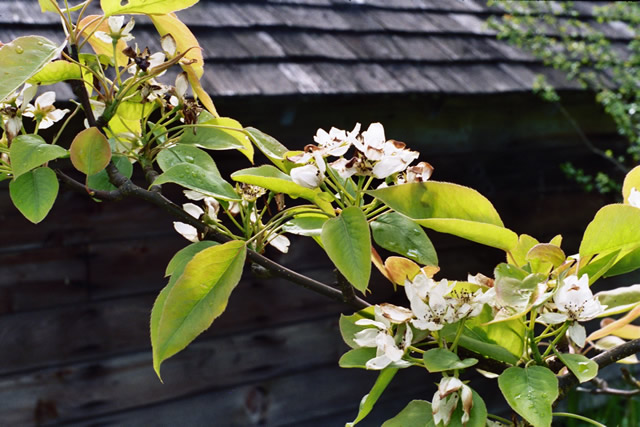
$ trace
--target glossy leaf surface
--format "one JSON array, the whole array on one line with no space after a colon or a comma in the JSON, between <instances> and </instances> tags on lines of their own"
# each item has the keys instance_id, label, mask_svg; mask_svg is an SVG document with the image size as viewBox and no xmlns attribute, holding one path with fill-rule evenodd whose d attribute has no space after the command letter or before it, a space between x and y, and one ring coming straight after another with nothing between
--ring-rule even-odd
<instances>
[{"instance_id":1,"label":"glossy leaf surface","mask_svg":"<svg viewBox=\"0 0 640 427\"><path fill-rule=\"evenodd\" d=\"M498 378L499 387L510 406L527 421L533 425L539 427L551 426L552 416L552 404L558 396L558 380L554 373L547 368L539 366L531 366L526 368L516 367L511 367L505 370Z\"/></svg>"},{"instance_id":2,"label":"glossy leaf surface","mask_svg":"<svg viewBox=\"0 0 640 427\"><path fill-rule=\"evenodd\" d=\"M10 182L9 187L10 197L13 203L20 212L30 221L36 224L42 221L51 209L56 199L59 187L58 181L55 172L47 167L41 167L25 173Z\"/></svg>"},{"instance_id":3,"label":"glossy leaf surface","mask_svg":"<svg viewBox=\"0 0 640 427\"><path fill-rule=\"evenodd\" d=\"M14 177L16 178L24 173L42 165L47 162L67 155L68 153L66 149L56 145L47 144L45 140L38 135L27 134L29 135L19 135L12 140L10 151L11 164Z\"/></svg>"}]
</instances>

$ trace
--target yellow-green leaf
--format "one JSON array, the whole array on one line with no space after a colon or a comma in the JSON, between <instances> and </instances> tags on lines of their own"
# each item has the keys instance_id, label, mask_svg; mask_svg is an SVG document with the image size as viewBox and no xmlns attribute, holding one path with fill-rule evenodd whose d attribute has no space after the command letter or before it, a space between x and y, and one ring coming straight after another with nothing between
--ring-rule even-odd
<instances>
[{"instance_id":1,"label":"yellow-green leaf","mask_svg":"<svg viewBox=\"0 0 640 427\"><path fill-rule=\"evenodd\" d=\"M193 61L193 63L189 64L197 80L202 77L204 64L202 51L198 41L189 28L173 13L166 14L156 14L149 16L161 37L167 34L171 34L176 43L176 54L187 52L181 63L187 63ZM168 2L173 4L179 2Z\"/></svg>"},{"instance_id":2,"label":"yellow-green leaf","mask_svg":"<svg viewBox=\"0 0 640 427\"><path fill-rule=\"evenodd\" d=\"M160 367L162 362L180 351L211 325L214 320L224 311L231 293L241 278L246 254L246 245L240 241L232 241L224 244L213 246L198 252L186 265L183 272L170 289L162 292L154 306L155 316L152 316L152 328L153 364L156 372L160 377Z\"/></svg>"},{"instance_id":3,"label":"yellow-green leaf","mask_svg":"<svg viewBox=\"0 0 640 427\"><path fill-rule=\"evenodd\" d=\"M58 60L49 63L42 69L27 81L32 84L49 85L69 80L81 80L82 78L80 67L66 60Z\"/></svg>"},{"instance_id":4,"label":"yellow-green leaf","mask_svg":"<svg viewBox=\"0 0 640 427\"><path fill-rule=\"evenodd\" d=\"M120 0L101 0L100 4L103 11L107 16L113 15L130 14L164 14L188 8L197 3L199 0L130 0L126 1Z\"/></svg>"},{"instance_id":5,"label":"yellow-green leaf","mask_svg":"<svg viewBox=\"0 0 640 427\"><path fill-rule=\"evenodd\" d=\"M596 214L594 218L588 225L585 231L580 245L579 252L581 257L585 257L601 253L610 252L620 250L622 255L640 247L640 209L628 205L618 204L612 204L603 207Z\"/></svg>"},{"instance_id":6,"label":"yellow-green leaf","mask_svg":"<svg viewBox=\"0 0 640 427\"><path fill-rule=\"evenodd\" d=\"M95 31L101 31L107 33L111 32L110 31L107 20L101 15L90 15L83 18L80 22L78 26L82 31L81 34L88 42L91 46L96 54L105 56L111 58L113 57L114 51L112 44L101 40L95 37ZM127 56L122 51L127 47L126 43L123 39L119 39L116 45L115 51L117 63L119 66L123 66L127 64L128 60Z\"/></svg>"}]
</instances>

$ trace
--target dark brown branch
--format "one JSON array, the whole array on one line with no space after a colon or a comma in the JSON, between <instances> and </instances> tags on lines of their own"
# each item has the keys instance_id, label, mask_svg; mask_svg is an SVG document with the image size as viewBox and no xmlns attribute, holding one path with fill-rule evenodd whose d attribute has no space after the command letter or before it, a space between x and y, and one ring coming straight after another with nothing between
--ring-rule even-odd
<instances>
[{"instance_id":1,"label":"dark brown branch","mask_svg":"<svg viewBox=\"0 0 640 427\"><path fill-rule=\"evenodd\" d=\"M113 201L122 199L123 197L122 193L118 190L108 191L98 190L86 187L86 186L72 178L67 175L60 170L56 169L55 172L59 180L74 190L82 193L87 194L92 197L102 200L106 200Z\"/></svg>"},{"instance_id":2,"label":"dark brown branch","mask_svg":"<svg viewBox=\"0 0 640 427\"><path fill-rule=\"evenodd\" d=\"M640 388L636 388L635 390L626 390L614 388L609 387L608 383L604 380L597 377L590 381L595 387L594 389L591 389L580 387L577 388L578 391L585 392L592 394L603 394L619 396L626 397L631 397L640 394Z\"/></svg>"},{"instance_id":3,"label":"dark brown branch","mask_svg":"<svg viewBox=\"0 0 640 427\"><path fill-rule=\"evenodd\" d=\"M599 354L590 359L598 364L599 370L627 357L635 354L640 351L640 339L636 339ZM580 381L570 372L560 377L559 378L559 400L563 399L568 391L577 385Z\"/></svg>"}]
</instances>

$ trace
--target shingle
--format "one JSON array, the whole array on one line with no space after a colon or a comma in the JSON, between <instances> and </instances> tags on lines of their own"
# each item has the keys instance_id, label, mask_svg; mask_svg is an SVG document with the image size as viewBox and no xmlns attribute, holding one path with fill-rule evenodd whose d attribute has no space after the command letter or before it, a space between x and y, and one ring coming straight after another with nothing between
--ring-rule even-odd
<instances>
[{"instance_id":1,"label":"shingle","mask_svg":"<svg viewBox=\"0 0 640 427\"><path fill-rule=\"evenodd\" d=\"M384 93L403 92L403 88L402 84L395 80L391 74L378 64L359 64L354 67L353 72L353 78L356 84L361 88L363 92L372 93Z\"/></svg>"},{"instance_id":2,"label":"shingle","mask_svg":"<svg viewBox=\"0 0 640 427\"><path fill-rule=\"evenodd\" d=\"M382 25L386 30L397 31L428 32L440 31L440 27L430 20L427 13L423 12L416 13L402 12L395 12L379 10L370 12L380 25Z\"/></svg>"},{"instance_id":3,"label":"shingle","mask_svg":"<svg viewBox=\"0 0 640 427\"><path fill-rule=\"evenodd\" d=\"M419 61L443 61L451 59L451 55L441 48L440 43L437 42L437 36L415 36L411 35L403 36L396 35L391 37L395 44L398 48L403 57L412 60Z\"/></svg>"},{"instance_id":4,"label":"shingle","mask_svg":"<svg viewBox=\"0 0 640 427\"><path fill-rule=\"evenodd\" d=\"M249 32L243 31L237 31L232 33L234 37L243 48L250 53L249 54L255 58L274 57L285 57L286 54L283 48L268 32L262 31Z\"/></svg>"},{"instance_id":5,"label":"shingle","mask_svg":"<svg viewBox=\"0 0 640 427\"><path fill-rule=\"evenodd\" d=\"M410 64L402 64L396 65L388 64L384 66L385 70L394 77L394 79L401 83L407 92L421 92L436 93L442 90L420 70L423 67Z\"/></svg>"}]
</instances>

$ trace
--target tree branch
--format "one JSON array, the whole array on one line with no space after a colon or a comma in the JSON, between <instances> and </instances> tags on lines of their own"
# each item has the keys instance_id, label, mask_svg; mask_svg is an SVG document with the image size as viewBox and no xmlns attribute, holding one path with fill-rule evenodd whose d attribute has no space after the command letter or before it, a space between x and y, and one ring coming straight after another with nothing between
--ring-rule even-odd
<instances>
[{"instance_id":1,"label":"tree branch","mask_svg":"<svg viewBox=\"0 0 640 427\"><path fill-rule=\"evenodd\" d=\"M599 354L590 359L598 364L599 369L603 368L627 357L640 352L640 339L636 339ZM558 400L563 399L568 391L577 385L579 381L572 372L559 377L559 395Z\"/></svg>"},{"instance_id":2,"label":"tree branch","mask_svg":"<svg viewBox=\"0 0 640 427\"><path fill-rule=\"evenodd\" d=\"M122 194L119 190L107 191L92 189L87 187L81 183L70 177L60 170L56 169L54 170L60 181L67 185L72 189L98 199L103 200L115 201L123 198Z\"/></svg>"}]
</instances>

